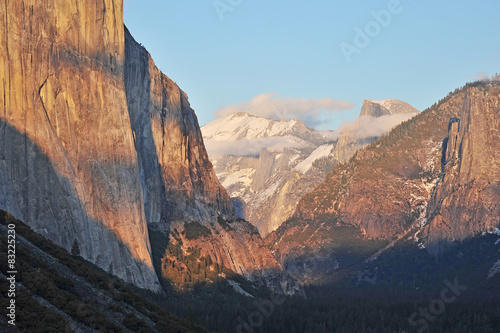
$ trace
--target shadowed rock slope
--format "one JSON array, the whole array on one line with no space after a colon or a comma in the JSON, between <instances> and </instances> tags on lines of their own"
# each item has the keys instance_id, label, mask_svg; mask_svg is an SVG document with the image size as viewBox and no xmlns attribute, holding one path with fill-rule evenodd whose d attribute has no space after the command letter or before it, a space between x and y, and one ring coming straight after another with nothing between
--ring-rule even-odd
<instances>
[{"instance_id":1,"label":"shadowed rock slope","mask_svg":"<svg viewBox=\"0 0 500 333\"><path fill-rule=\"evenodd\" d=\"M102 1L87 0L77 2L11 1L0 6L0 117L2 123L0 130L0 208L10 211L18 218L27 222L32 228L68 250L77 243L84 258L138 286L155 290L160 288L152 263L137 154L135 149L123 81L125 40L121 1Z\"/></svg>"},{"instance_id":2,"label":"shadowed rock slope","mask_svg":"<svg viewBox=\"0 0 500 333\"><path fill-rule=\"evenodd\" d=\"M5 332L154 332L206 332L206 330L192 322L178 318L147 298L154 294L142 290L143 295L138 294L135 288L108 274L77 255L72 255L46 238L34 232L22 222L13 218L11 214L0 210L0 234L3 239L7 239L8 230L16 230L16 292L16 325L12 326L6 322L11 319L2 314L0 318L0 331ZM11 270L7 264L7 242L0 242L0 277L5 279ZM10 297L6 288L2 288L0 300L1 307L7 307Z\"/></svg>"}]
</instances>

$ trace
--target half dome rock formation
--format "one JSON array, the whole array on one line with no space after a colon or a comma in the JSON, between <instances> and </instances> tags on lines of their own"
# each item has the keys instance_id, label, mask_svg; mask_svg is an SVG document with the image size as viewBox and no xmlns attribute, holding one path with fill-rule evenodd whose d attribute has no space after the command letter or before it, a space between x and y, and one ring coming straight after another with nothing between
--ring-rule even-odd
<instances>
[{"instance_id":1,"label":"half dome rock formation","mask_svg":"<svg viewBox=\"0 0 500 333\"><path fill-rule=\"evenodd\" d=\"M123 4L121 0L92 0L48 2L31 0L8 2L0 6L0 186L0 208L9 211L37 231L69 250L77 248L81 256L102 268L140 287L156 291L161 290L150 241L151 233L169 234L173 226L182 233L185 224L199 223L209 230L211 236L201 237L212 246L202 248L213 260L236 272L249 276L255 273L275 282L283 270L245 221L237 220L232 202L218 181L208 159L197 120L185 94L176 84L157 69L148 52L134 40L123 25ZM218 217L235 223L227 233L219 232ZM278 284L290 286L293 282L285 277Z\"/></svg>"},{"instance_id":2,"label":"half dome rock formation","mask_svg":"<svg viewBox=\"0 0 500 333\"><path fill-rule=\"evenodd\" d=\"M406 102L395 99L373 100L366 99L363 102L361 111L359 116L367 116L378 117L386 115L401 114L415 114L419 113L419 111Z\"/></svg>"},{"instance_id":3,"label":"half dome rock formation","mask_svg":"<svg viewBox=\"0 0 500 333\"><path fill-rule=\"evenodd\" d=\"M464 99L464 92L457 92L441 101L438 105L428 109L397 126L385 136L357 151L348 162L337 165L320 185L301 199L293 216L267 237L266 242L276 257L296 279L305 283L310 283L331 278L337 269L343 269L357 261L362 261L384 248L393 240L403 235L425 216L425 210L434 185L440 173L442 140L446 135L449 118L459 115ZM384 117L393 117L393 114L377 117L370 117L372 121Z\"/></svg>"},{"instance_id":4,"label":"half dome rock formation","mask_svg":"<svg viewBox=\"0 0 500 333\"><path fill-rule=\"evenodd\" d=\"M406 102L394 99L386 99L378 101L365 99L363 102L359 117L351 124L344 127L341 132L337 143L333 152L334 157L340 162L345 163L353 156L355 152L369 144L388 132L397 125L407 120L420 113L419 111Z\"/></svg>"},{"instance_id":5,"label":"half dome rock formation","mask_svg":"<svg viewBox=\"0 0 500 333\"><path fill-rule=\"evenodd\" d=\"M293 216L267 238L266 242L275 255L295 278L305 282L331 278L337 268L348 267L354 262L376 257L399 241L420 242L419 247L426 248L432 253L438 253L447 244L458 242L486 233L497 233L500 226L500 171L499 166L500 154L500 85L496 82L476 82L456 90L428 109L393 129L390 133L357 152L347 163L337 165L322 184L301 199Z\"/></svg>"}]
</instances>

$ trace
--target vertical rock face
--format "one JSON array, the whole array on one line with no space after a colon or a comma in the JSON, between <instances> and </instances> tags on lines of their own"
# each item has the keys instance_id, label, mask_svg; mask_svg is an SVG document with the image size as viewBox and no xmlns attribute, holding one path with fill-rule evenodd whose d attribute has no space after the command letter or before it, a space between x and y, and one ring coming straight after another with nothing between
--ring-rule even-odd
<instances>
[{"instance_id":1,"label":"vertical rock face","mask_svg":"<svg viewBox=\"0 0 500 333\"><path fill-rule=\"evenodd\" d=\"M394 244L395 240L412 235L414 240L422 239L430 253L439 251L446 243L471 237L483 232L496 231L500 223L500 86L498 82L478 82L457 90L411 120L397 127L384 137L358 152L348 163L337 166L315 190L301 199L293 218L287 221L266 239L268 245L294 277L305 282L333 274L325 268L324 262L329 263L328 267L343 266L341 261L355 253L365 259L379 255L374 251ZM355 227L356 234L350 236L344 230Z\"/></svg>"},{"instance_id":2,"label":"vertical rock face","mask_svg":"<svg viewBox=\"0 0 500 333\"><path fill-rule=\"evenodd\" d=\"M145 188L146 215L148 222L156 223L182 219L200 221L212 219L219 215L234 217L234 210L232 202L216 177L204 146L196 116L189 104L186 94L170 79L156 67L148 52L134 40L130 33L126 31L125 83L127 100L136 147L140 159L141 173Z\"/></svg>"},{"instance_id":3,"label":"vertical rock face","mask_svg":"<svg viewBox=\"0 0 500 333\"><path fill-rule=\"evenodd\" d=\"M260 236L246 221L236 219L233 204L218 181L208 158L194 111L190 107L185 93L172 81L158 70L147 51L135 42L123 24L122 2L109 0L39 2L38 1L10 1L0 8L0 208L12 212L16 217L25 221L35 230L67 249L77 249L82 256L106 270L140 287L157 291L161 289L154 267L148 228L168 235L172 229L185 232L185 223L199 223L209 230L201 239L184 235L183 250L198 246L216 262L246 276L262 278L268 286L281 277L282 269L262 243ZM287 277L283 276L275 289L290 290ZM231 227L221 227L218 219L232 221Z\"/></svg>"},{"instance_id":4,"label":"vertical rock face","mask_svg":"<svg viewBox=\"0 0 500 333\"><path fill-rule=\"evenodd\" d=\"M461 240L489 229L498 228L500 223L500 98L500 87L495 86L469 88L459 118L452 118L449 125L448 136L443 143L442 174L430 200L428 209L429 225L427 231L427 239L429 246L436 245L441 241Z\"/></svg>"},{"instance_id":5,"label":"vertical rock face","mask_svg":"<svg viewBox=\"0 0 500 333\"><path fill-rule=\"evenodd\" d=\"M182 240L177 244L176 238L172 237L169 241L181 246L185 252L189 248L199 248L203 255L210 255L213 261L244 275L250 276L256 268L267 269L279 266L269 253L262 253L258 246L254 251L248 251L258 240L251 236L254 230L242 221L237 221L232 202L218 181L204 147L196 116L190 106L185 93L156 67L148 52L135 41L127 30L125 34L126 46L125 69L124 77L132 128L139 158L140 172L144 188L145 216L154 233L160 232L166 235L173 231L177 238ZM205 231L201 237L190 237L189 225ZM223 228L216 222L220 219L232 220L232 227ZM223 233L225 237L215 237Z\"/></svg>"},{"instance_id":6,"label":"vertical rock face","mask_svg":"<svg viewBox=\"0 0 500 333\"><path fill-rule=\"evenodd\" d=\"M125 29L125 65L124 76L127 101L136 148L138 154L141 179L144 189L145 215L152 233L161 233L169 236L170 248L178 246L184 255L197 248L202 256L210 256L212 261L252 280L258 280L275 291L293 294L300 290L297 284L283 273L283 269L264 245L259 233L247 222L236 217L233 203L218 180L208 157L196 117L189 104L186 94L170 79L157 68L147 51L135 41L129 32ZM176 256L166 248L162 248L162 262L166 259L181 263L182 259ZM157 248L165 244L152 244ZM170 276L161 276L169 281ZM153 235L152 239L158 239L157 235ZM184 275L188 279L192 278L188 275Z\"/></svg>"},{"instance_id":7,"label":"vertical rock face","mask_svg":"<svg viewBox=\"0 0 500 333\"><path fill-rule=\"evenodd\" d=\"M125 48L122 2L110 0L86 0L49 2L37 1L8 1L0 7L0 207L11 212L17 217L27 222L34 230L43 234L67 249L77 246L82 256L109 271L140 287L159 290L159 285L152 264L138 160L127 106L123 75Z\"/></svg>"}]
</instances>

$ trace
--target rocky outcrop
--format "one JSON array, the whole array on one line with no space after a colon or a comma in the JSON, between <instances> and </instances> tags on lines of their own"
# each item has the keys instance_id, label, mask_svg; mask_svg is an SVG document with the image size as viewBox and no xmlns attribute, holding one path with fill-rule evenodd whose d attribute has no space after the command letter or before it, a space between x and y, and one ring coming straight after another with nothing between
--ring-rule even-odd
<instances>
[{"instance_id":1,"label":"rocky outcrop","mask_svg":"<svg viewBox=\"0 0 500 333\"><path fill-rule=\"evenodd\" d=\"M368 145L400 123L409 119L419 113L419 111L406 102L394 99L379 100L381 101L369 100L364 100L362 106L359 116L352 125L345 127L341 132L333 153L333 157L340 162L345 163L353 156L355 152Z\"/></svg>"},{"instance_id":2,"label":"rocky outcrop","mask_svg":"<svg viewBox=\"0 0 500 333\"><path fill-rule=\"evenodd\" d=\"M283 271L283 267L275 259L265 245L257 229L248 222L241 219L228 219L218 218L215 224L205 222L188 222L176 221L171 224L170 231L169 247L162 259L167 259L179 266L185 267L185 263L179 256L175 257L175 251L171 251L172 247L180 247L185 255L199 250L199 258L209 256L211 261L243 276L256 283L267 287L276 292L291 295L304 295L302 288L296 281ZM189 287L190 283L172 283L183 288ZM168 275L164 273L163 277L168 281L173 282ZM190 277L187 282L195 282ZM210 279L205 279L205 282L211 283ZM209 270L213 271L215 267L211 266ZM218 276L225 276L223 272Z\"/></svg>"},{"instance_id":3,"label":"rocky outcrop","mask_svg":"<svg viewBox=\"0 0 500 333\"><path fill-rule=\"evenodd\" d=\"M146 216L149 222L156 223L177 220L193 220L200 221L213 219L220 215L231 217L235 215L233 205L225 190L218 181L207 155L196 116L189 103L186 94L169 78L156 67L148 52L134 40L132 36L126 31L125 83L127 100L136 147L140 160L141 174L145 187Z\"/></svg>"},{"instance_id":4,"label":"rocky outcrop","mask_svg":"<svg viewBox=\"0 0 500 333\"><path fill-rule=\"evenodd\" d=\"M121 1L107 0L103 1L86 0L55 3L38 1L10 1L0 7L0 137L0 207L13 213L16 217L25 221L34 229L69 250L75 243L84 258L140 287L159 291L159 285L152 265L138 160L131 129L123 80L123 67L125 59L125 41Z\"/></svg>"},{"instance_id":5,"label":"rocky outcrop","mask_svg":"<svg viewBox=\"0 0 500 333\"><path fill-rule=\"evenodd\" d=\"M157 68L147 51L135 41L126 30L125 84L132 128L139 157L141 179L144 185L145 214L150 228L150 233L161 233L169 237L169 242L180 247L184 253L189 253L190 249L199 249L202 257L209 255L212 261L252 280L257 280L279 292L293 293L300 289L296 283L284 274L283 270L263 244L261 237L249 223L236 217L233 203L219 182L207 155L196 116L189 103L186 95L177 85ZM269 282L278 277L290 281L285 289ZM188 236L190 227L200 231L194 237ZM153 241L157 237L152 237L153 246L160 246ZM231 224L221 222L228 220ZM165 251L163 259L168 255ZM291 287L295 283L296 290ZM168 280L169 276L162 276Z\"/></svg>"},{"instance_id":6,"label":"rocky outcrop","mask_svg":"<svg viewBox=\"0 0 500 333\"><path fill-rule=\"evenodd\" d=\"M69 250L76 250L87 260L139 287L161 291L150 244L151 233L169 234L173 228L182 229L186 223L201 223L211 232L207 242L199 245L217 262L234 271L247 276L257 276L267 282L286 277L281 267L263 245L259 235L244 221L236 220L233 204L216 177L206 152L196 117L185 94L176 84L157 69L148 52L136 42L123 26L122 1L83 0L53 4L39 1L10 2L0 8L0 138L0 208L7 210L28 223L33 229ZM218 232L218 218L235 220L231 230ZM190 241L186 240L183 251L187 251Z\"/></svg>"},{"instance_id":7,"label":"rocky outcrop","mask_svg":"<svg viewBox=\"0 0 500 333\"><path fill-rule=\"evenodd\" d=\"M355 153L357 151L368 145L379 138L377 137L354 138L346 134L341 134L333 151L333 155L338 162L344 163L348 161Z\"/></svg>"},{"instance_id":8,"label":"rocky outcrop","mask_svg":"<svg viewBox=\"0 0 500 333\"><path fill-rule=\"evenodd\" d=\"M293 217L265 240L275 255L292 274L301 281L310 282L334 276L333 272L325 270L325 260L332 267L346 268L354 262L375 258L398 240L404 241L411 239L419 242L419 248L427 248L432 254L442 249L444 244L465 239L486 232L496 232L500 222L499 170L500 86L495 82L478 82L457 90L417 116L398 126L387 135L356 153L348 163L337 166L322 184L301 200Z\"/></svg>"},{"instance_id":9,"label":"rocky outcrop","mask_svg":"<svg viewBox=\"0 0 500 333\"><path fill-rule=\"evenodd\" d=\"M473 87L468 89L459 118L450 119L447 138L443 141L442 164L442 173L430 200L428 212L429 223L426 233L428 248L434 251L439 250L439 245L450 241L461 240L485 231L498 228L500 224L500 98L500 87L491 85L484 87Z\"/></svg>"}]
</instances>

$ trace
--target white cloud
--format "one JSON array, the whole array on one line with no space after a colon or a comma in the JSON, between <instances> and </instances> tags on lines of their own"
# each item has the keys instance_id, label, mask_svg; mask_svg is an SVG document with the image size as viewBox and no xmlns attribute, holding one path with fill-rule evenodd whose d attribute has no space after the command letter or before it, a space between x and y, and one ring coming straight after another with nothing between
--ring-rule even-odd
<instances>
[{"instance_id":1,"label":"white cloud","mask_svg":"<svg viewBox=\"0 0 500 333\"><path fill-rule=\"evenodd\" d=\"M494 75L490 75L489 73L484 72L480 72L473 76L468 76L468 79L470 82L483 81L485 82L494 79Z\"/></svg>"},{"instance_id":2,"label":"white cloud","mask_svg":"<svg viewBox=\"0 0 500 333\"><path fill-rule=\"evenodd\" d=\"M392 115L385 115L380 117L362 116L358 117L355 121L343 123L339 129L344 134L352 138L361 139L371 137L379 137L387 133L400 123L413 117L416 114L394 114Z\"/></svg>"},{"instance_id":3,"label":"white cloud","mask_svg":"<svg viewBox=\"0 0 500 333\"><path fill-rule=\"evenodd\" d=\"M249 101L229 106L217 110L213 113L218 117L222 117L231 113L244 111L256 116L260 116L277 120L283 119L288 120L295 118L300 120L310 127L316 127L322 123L335 112L345 110L349 110L353 108L353 104L344 100L334 100L331 98L313 99L315 98L280 97L277 93L263 93L253 98Z\"/></svg>"},{"instance_id":4,"label":"white cloud","mask_svg":"<svg viewBox=\"0 0 500 333\"><path fill-rule=\"evenodd\" d=\"M490 79L490 75L484 72L481 72L477 74L477 78L475 78L479 81L489 81Z\"/></svg>"}]
</instances>

